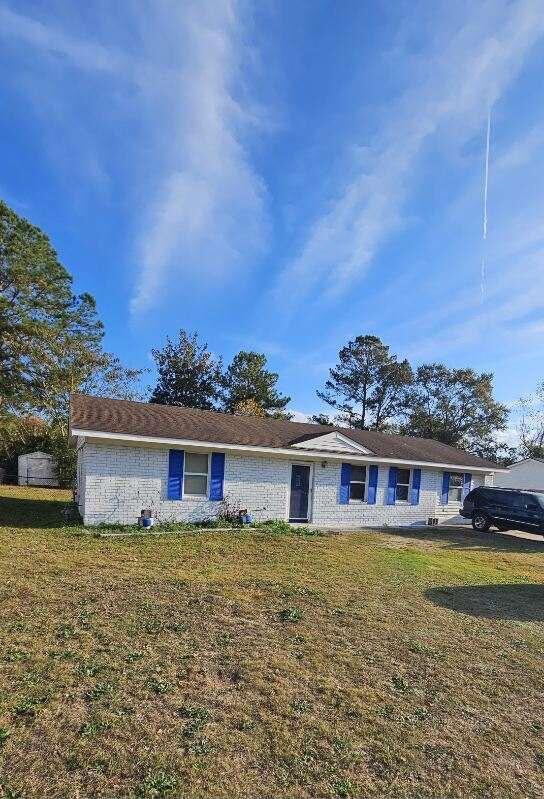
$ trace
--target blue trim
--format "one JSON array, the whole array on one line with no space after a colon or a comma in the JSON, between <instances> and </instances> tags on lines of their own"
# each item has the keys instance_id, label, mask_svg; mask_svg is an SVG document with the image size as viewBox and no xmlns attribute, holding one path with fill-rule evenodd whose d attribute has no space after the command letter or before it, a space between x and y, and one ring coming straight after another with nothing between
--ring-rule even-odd
<instances>
[{"instance_id":1,"label":"blue trim","mask_svg":"<svg viewBox=\"0 0 544 799\"><path fill-rule=\"evenodd\" d=\"M411 494L410 499L411 505L418 505L419 503L420 492L421 478L421 468L414 468L412 471L412 483Z\"/></svg>"},{"instance_id":2,"label":"blue trim","mask_svg":"<svg viewBox=\"0 0 544 799\"><path fill-rule=\"evenodd\" d=\"M450 480L450 472L443 472L442 490L441 494L442 500L442 505L447 505L448 503L449 488Z\"/></svg>"},{"instance_id":3,"label":"blue trim","mask_svg":"<svg viewBox=\"0 0 544 799\"><path fill-rule=\"evenodd\" d=\"M378 477L378 466L374 465L370 465L368 468L368 480L367 503L370 504L375 504L376 502L377 489Z\"/></svg>"},{"instance_id":4,"label":"blue trim","mask_svg":"<svg viewBox=\"0 0 544 799\"><path fill-rule=\"evenodd\" d=\"M341 468L341 473L339 493L339 504L349 504L351 475L351 465L347 463L342 463Z\"/></svg>"},{"instance_id":5,"label":"blue trim","mask_svg":"<svg viewBox=\"0 0 544 799\"><path fill-rule=\"evenodd\" d=\"M462 499L464 500L468 493L470 492L472 483L472 473L465 473L463 476L463 482Z\"/></svg>"},{"instance_id":6,"label":"blue trim","mask_svg":"<svg viewBox=\"0 0 544 799\"><path fill-rule=\"evenodd\" d=\"M213 501L221 501L224 497L224 477L225 455L224 453L212 453L211 459L210 480L209 499Z\"/></svg>"},{"instance_id":7,"label":"blue trim","mask_svg":"<svg viewBox=\"0 0 544 799\"><path fill-rule=\"evenodd\" d=\"M180 450L169 450L169 457L168 475L167 486L167 498L171 500L182 500L183 484L184 458L184 451Z\"/></svg>"},{"instance_id":8,"label":"blue trim","mask_svg":"<svg viewBox=\"0 0 544 799\"><path fill-rule=\"evenodd\" d=\"M398 478L398 467L390 467L389 472L387 493L386 494L386 505L394 505L396 500L396 490Z\"/></svg>"}]
</instances>

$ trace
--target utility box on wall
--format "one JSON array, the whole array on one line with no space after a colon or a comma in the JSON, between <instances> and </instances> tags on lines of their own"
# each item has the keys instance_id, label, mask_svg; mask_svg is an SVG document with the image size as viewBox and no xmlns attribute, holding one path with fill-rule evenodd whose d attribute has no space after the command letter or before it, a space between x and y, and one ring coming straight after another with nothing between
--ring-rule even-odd
<instances>
[{"instance_id":1,"label":"utility box on wall","mask_svg":"<svg viewBox=\"0 0 544 799\"><path fill-rule=\"evenodd\" d=\"M18 461L18 485L24 485L45 486L56 487L59 485L57 476L55 470L55 462L52 456L46 453L40 452L35 452L19 456Z\"/></svg>"}]
</instances>

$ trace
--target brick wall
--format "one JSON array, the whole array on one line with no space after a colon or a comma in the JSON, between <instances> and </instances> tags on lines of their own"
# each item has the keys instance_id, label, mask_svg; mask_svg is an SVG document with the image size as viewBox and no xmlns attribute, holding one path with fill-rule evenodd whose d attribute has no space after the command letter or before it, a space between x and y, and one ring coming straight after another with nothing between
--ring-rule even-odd
<instances>
[{"instance_id":1,"label":"brick wall","mask_svg":"<svg viewBox=\"0 0 544 799\"><path fill-rule=\"evenodd\" d=\"M78 503L86 525L103 522L135 523L142 508L152 508L157 520L197 521L211 517L219 511L220 503L207 500L186 498L178 502L166 499L168 464L168 449L147 447L86 443L80 450L78 468ZM403 502L390 506L384 504L388 477L388 466L379 467L376 505L354 502L347 505L339 505L340 464L329 463L325 468L315 462L312 489L312 523L326 527L399 526L424 523L435 511L440 501L442 470L422 469L421 478L420 501L416 507ZM290 461L285 459L226 454L224 493L226 498L248 508L256 519L287 518L290 480ZM482 481L475 476L473 486Z\"/></svg>"},{"instance_id":2,"label":"brick wall","mask_svg":"<svg viewBox=\"0 0 544 799\"><path fill-rule=\"evenodd\" d=\"M422 469L421 474L420 501L416 507L407 503L398 503L386 506L385 501L389 470L388 466L379 466L376 503L372 505L359 502L351 502L347 505L341 505L338 501L341 465L329 465L324 469L319 463L315 467L314 488L313 523L324 526L401 526L426 522L428 516L432 516L438 500L438 490L441 485L442 473L432 470Z\"/></svg>"},{"instance_id":3,"label":"brick wall","mask_svg":"<svg viewBox=\"0 0 544 799\"><path fill-rule=\"evenodd\" d=\"M168 464L168 449L86 443L80 453L78 503L86 525L107 522L135 523L142 508L152 508L156 518L162 521L197 521L211 517L219 511L220 503L207 500L185 498L181 502L166 499ZM225 458L225 474L224 493L226 499L239 502L250 510L257 519L286 518L290 472L290 464L286 460L229 455Z\"/></svg>"}]
</instances>

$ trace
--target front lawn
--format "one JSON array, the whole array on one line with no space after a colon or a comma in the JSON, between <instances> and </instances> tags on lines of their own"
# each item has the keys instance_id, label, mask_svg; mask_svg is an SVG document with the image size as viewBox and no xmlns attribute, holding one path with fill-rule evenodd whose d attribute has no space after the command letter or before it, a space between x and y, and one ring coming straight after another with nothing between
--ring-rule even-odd
<instances>
[{"instance_id":1,"label":"front lawn","mask_svg":"<svg viewBox=\"0 0 544 799\"><path fill-rule=\"evenodd\" d=\"M0 797L83 799L210 798L441 797L543 797L544 788L544 543L459 531L436 530L357 533L306 537L252 530L178 533L152 537L98 538L65 521L61 511L68 497L62 491L0 488Z\"/></svg>"}]
</instances>

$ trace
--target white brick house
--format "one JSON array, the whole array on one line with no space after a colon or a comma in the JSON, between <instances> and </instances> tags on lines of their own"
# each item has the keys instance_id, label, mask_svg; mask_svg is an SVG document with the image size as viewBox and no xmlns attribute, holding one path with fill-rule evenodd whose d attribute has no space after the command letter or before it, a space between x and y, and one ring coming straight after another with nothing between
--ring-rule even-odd
<instances>
[{"instance_id":1,"label":"white brick house","mask_svg":"<svg viewBox=\"0 0 544 799\"><path fill-rule=\"evenodd\" d=\"M274 518L338 528L422 525L431 517L446 521L455 518L464 495L477 484L491 483L500 466L435 441L373 432L224 414L210 411L97 398L77 394L71 398L71 430L78 447L77 502L85 524L114 523L134 524L143 508L151 508L157 521L201 521L220 513L225 500L246 508L256 520Z\"/></svg>"}]
</instances>

